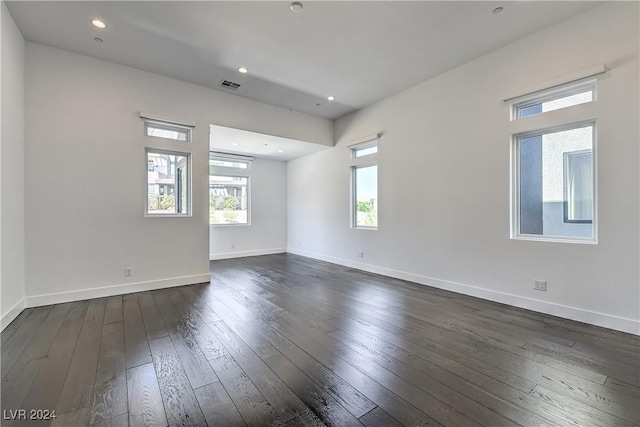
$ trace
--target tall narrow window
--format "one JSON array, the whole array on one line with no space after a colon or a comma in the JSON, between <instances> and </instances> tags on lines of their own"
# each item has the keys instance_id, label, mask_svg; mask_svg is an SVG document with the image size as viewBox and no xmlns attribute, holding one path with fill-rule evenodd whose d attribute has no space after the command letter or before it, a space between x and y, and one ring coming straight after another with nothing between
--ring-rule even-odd
<instances>
[{"instance_id":1,"label":"tall narrow window","mask_svg":"<svg viewBox=\"0 0 640 427\"><path fill-rule=\"evenodd\" d=\"M378 173L378 169L377 165L372 165L368 166L354 166L352 174L354 194L353 198L355 206L354 219L354 227L377 228L378 224L378 187L377 183Z\"/></svg>"},{"instance_id":2,"label":"tall narrow window","mask_svg":"<svg viewBox=\"0 0 640 427\"><path fill-rule=\"evenodd\" d=\"M250 194L249 190L250 180L250 166L252 158L243 156L211 152L210 156L209 199L210 225L250 225Z\"/></svg>"},{"instance_id":3,"label":"tall narrow window","mask_svg":"<svg viewBox=\"0 0 640 427\"><path fill-rule=\"evenodd\" d=\"M377 134L349 146L352 160L351 165L351 227L356 228L371 229L375 230L378 226L378 166L377 162L378 148L378 141L379 135Z\"/></svg>"},{"instance_id":4,"label":"tall narrow window","mask_svg":"<svg viewBox=\"0 0 640 427\"><path fill-rule=\"evenodd\" d=\"M146 153L147 171L147 191L146 214L151 216L160 215L171 215L186 216L190 215L190 155L186 153L181 153L163 150L147 149Z\"/></svg>"}]
</instances>

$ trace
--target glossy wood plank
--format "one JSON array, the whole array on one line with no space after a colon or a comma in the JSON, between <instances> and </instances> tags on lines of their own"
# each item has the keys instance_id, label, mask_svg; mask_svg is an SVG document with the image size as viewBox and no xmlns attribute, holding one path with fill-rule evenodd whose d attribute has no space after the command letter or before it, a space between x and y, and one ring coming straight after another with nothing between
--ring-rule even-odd
<instances>
[{"instance_id":1,"label":"glossy wood plank","mask_svg":"<svg viewBox=\"0 0 640 427\"><path fill-rule=\"evenodd\" d=\"M435 334L422 335L410 332L370 316L366 317L367 321L362 320L363 315L358 315L358 319L345 318L333 319L331 322L337 325L339 329L348 330L353 328L368 332L415 354L422 354L426 350L437 354L449 360L454 361L475 371L483 373L521 391L530 392L536 383L484 362L464 352L458 351L448 346L447 340L442 339L441 335Z\"/></svg>"},{"instance_id":2,"label":"glossy wood plank","mask_svg":"<svg viewBox=\"0 0 640 427\"><path fill-rule=\"evenodd\" d=\"M57 334L51 332L51 326L56 327L53 323L45 327L39 328L31 338L27 347L2 381L2 395L1 406L3 411L21 409L21 405L43 362ZM59 308L55 314L52 311L52 307L40 311L36 309L32 314L41 313L37 316L42 318L37 322L43 322L45 318L54 323L60 328L68 311L72 308L78 316L83 316L89 303L75 303L71 308L69 304ZM15 337L20 340L15 343L20 349L24 337ZM32 331L33 327L25 322L23 326ZM3 350L7 350L11 344L11 340L4 346ZM41 316L46 312L47 316Z\"/></svg>"},{"instance_id":3,"label":"glossy wood plank","mask_svg":"<svg viewBox=\"0 0 640 427\"><path fill-rule=\"evenodd\" d=\"M121 294L116 296L108 297L106 300L106 306L105 310L104 323L106 324L118 322L123 322L123 313L122 298Z\"/></svg>"},{"instance_id":4,"label":"glossy wood plank","mask_svg":"<svg viewBox=\"0 0 640 427\"><path fill-rule=\"evenodd\" d=\"M270 327L259 321L248 322L232 321L225 317L225 321L242 336L246 342L251 342L259 336L263 340L267 340L277 351L273 353L267 353L267 357L280 352L297 366L315 376L316 371L333 373L336 377L347 382L357 392L337 393L332 395L346 407L351 408L366 407L369 403L365 401L358 402L360 393L375 404L385 408L397 418L407 425L414 424L420 420L424 421L428 420L430 425L438 424L424 414L372 379L324 348L297 335L289 335L288 337L300 344L302 348L297 345ZM328 391L332 393L340 390L340 386L334 389L333 385Z\"/></svg>"},{"instance_id":5,"label":"glossy wood plank","mask_svg":"<svg viewBox=\"0 0 640 427\"><path fill-rule=\"evenodd\" d=\"M30 343L34 342L29 349L30 353L23 356L27 358L35 358L44 356L47 352L65 315L69 308L69 305L55 307L55 312L52 306L42 307L35 310L24 323L2 347L1 356L1 364L2 378L4 379ZM38 339L33 339L37 335Z\"/></svg>"},{"instance_id":6,"label":"glossy wood plank","mask_svg":"<svg viewBox=\"0 0 640 427\"><path fill-rule=\"evenodd\" d=\"M47 409L51 410L56 409L58 401L72 357L73 353L87 310L86 302L71 304L56 337L43 362L20 408L27 410ZM30 425L29 421L15 422L12 425ZM39 422L40 425L49 425L52 420L44 420Z\"/></svg>"},{"instance_id":7,"label":"glossy wood plank","mask_svg":"<svg viewBox=\"0 0 640 427\"><path fill-rule=\"evenodd\" d=\"M220 382L215 382L194 390L197 399L204 416L209 426L227 426L232 427L247 426L245 422L226 391Z\"/></svg>"},{"instance_id":8,"label":"glossy wood plank","mask_svg":"<svg viewBox=\"0 0 640 427\"><path fill-rule=\"evenodd\" d=\"M323 427L327 425L321 421L312 411L306 411L306 412L293 419L286 423L286 427Z\"/></svg>"},{"instance_id":9,"label":"glossy wood plank","mask_svg":"<svg viewBox=\"0 0 640 427\"><path fill-rule=\"evenodd\" d=\"M138 366L150 363L152 360L143 320L138 301L137 294L128 294L123 296L123 315L125 343L126 363L127 368Z\"/></svg>"},{"instance_id":10,"label":"glossy wood plank","mask_svg":"<svg viewBox=\"0 0 640 427\"><path fill-rule=\"evenodd\" d=\"M143 318L148 341L152 341L151 340L169 335L168 327L165 324L159 312L153 297L149 292L146 292L138 294L138 300Z\"/></svg>"},{"instance_id":11,"label":"glossy wood plank","mask_svg":"<svg viewBox=\"0 0 640 427\"><path fill-rule=\"evenodd\" d=\"M269 346L275 351L268 351L262 358L266 358L281 353L295 357L292 353L297 353L297 366L320 387L334 397L340 404L346 408L357 418L373 409L376 405L348 383L311 357L309 356L287 340L280 340L275 346ZM258 334L269 333L265 324L260 325L261 320L256 319L249 324L225 317L225 321L238 333L243 340L253 347L257 337L249 330L256 330ZM219 322L214 326L222 327ZM229 335L235 335L235 332L229 332ZM262 335L260 341L265 341Z\"/></svg>"},{"instance_id":12,"label":"glossy wood plank","mask_svg":"<svg viewBox=\"0 0 640 427\"><path fill-rule=\"evenodd\" d=\"M637 386L640 385L640 368L609 357L609 358L589 352L582 351L571 347L567 347L553 342L541 339L535 339L527 342L522 348L540 353L563 362L585 367L607 377L625 378L630 383Z\"/></svg>"},{"instance_id":13,"label":"glossy wood plank","mask_svg":"<svg viewBox=\"0 0 640 427\"><path fill-rule=\"evenodd\" d=\"M226 355L210 362L216 374L238 410L248 426L283 426L284 423L275 410L269 404L259 391L230 355Z\"/></svg>"},{"instance_id":14,"label":"glossy wood plank","mask_svg":"<svg viewBox=\"0 0 640 427\"><path fill-rule=\"evenodd\" d=\"M364 415L359 419L361 423L368 427L400 427L403 425L385 411L381 407L377 407Z\"/></svg>"},{"instance_id":15,"label":"glossy wood plank","mask_svg":"<svg viewBox=\"0 0 640 427\"><path fill-rule=\"evenodd\" d=\"M218 380L202 351L198 345L193 333L193 325L186 321L179 315L170 301L165 291L154 291L153 297L163 318L172 341L187 376L193 388L198 388Z\"/></svg>"},{"instance_id":16,"label":"glossy wood plank","mask_svg":"<svg viewBox=\"0 0 640 427\"><path fill-rule=\"evenodd\" d=\"M120 415L127 414L128 408L126 374L126 362L124 342L124 328L122 322L104 324L102 334L100 352L95 384L90 409L90 420L91 424L111 419ZM128 424L128 415L126 419Z\"/></svg>"},{"instance_id":17,"label":"glossy wood plank","mask_svg":"<svg viewBox=\"0 0 640 427\"><path fill-rule=\"evenodd\" d=\"M316 416L326 424L330 425L353 426L361 426L362 424L347 410L342 406L327 392L321 388L287 359L281 355L275 355L265 359L265 362L302 400Z\"/></svg>"},{"instance_id":18,"label":"glossy wood plank","mask_svg":"<svg viewBox=\"0 0 640 427\"><path fill-rule=\"evenodd\" d=\"M492 377L467 367L453 360L418 346L405 345L412 349L409 350L386 341L387 337L382 337L383 334L373 334L355 329L349 329L345 330L339 329L328 334L331 336L341 337L343 342L352 338L362 340L366 345L404 362L406 364L420 372L435 378L441 378L445 384L452 375L461 378L472 384L481 385Z\"/></svg>"},{"instance_id":19,"label":"glossy wood plank","mask_svg":"<svg viewBox=\"0 0 640 427\"><path fill-rule=\"evenodd\" d=\"M634 385L622 380L610 376L604 386L613 393L621 393L619 394L630 396L639 400L640 402L640 387ZM637 374L640 375L640 372Z\"/></svg>"},{"instance_id":20,"label":"glossy wood plank","mask_svg":"<svg viewBox=\"0 0 640 427\"><path fill-rule=\"evenodd\" d=\"M28 308L21 311L12 322L3 329L0 335L0 345L4 345L8 340L20 327L29 316L34 309L32 308Z\"/></svg>"},{"instance_id":21,"label":"glossy wood plank","mask_svg":"<svg viewBox=\"0 0 640 427\"><path fill-rule=\"evenodd\" d=\"M163 400L168 423L172 425L189 426L201 426L205 424L205 419L173 345L170 337L164 337L149 341L161 395Z\"/></svg>"},{"instance_id":22,"label":"glossy wood plank","mask_svg":"<svg viewBox=\"0 0 640 427\"><path fill-rule=\"evenodd\" d=\"M71 363L67 372L63 388L57 406L57 410L61 414L88 406L92 398L100 348L105 310L106 299L95 299L90 302L74 352Z\"/></svg>"},{"instance_id":23,"label":"glossy wood plank","mask_svg":"<svg viewBox=\"0 0 640 427\"><path fill-rule=\"evenodd\" d=\"M229 353L234 359L271 406L278 414L281 419L286 422L294 418L306 410L304 403L288 388L278 376L274 374L264 362L225 324L222 321L211 323L210 325Z\"/></svg>"},{"instance_id":24,"label":"glossy wood plank","mask_svg":"<svg viewBox=\"0 0 640 427\"><path fill-rule=\"evenodd\" d=\"M52 427L70 427L87 426L91 425L91 427L128 427L129 425L128 414L123 414L109 419L94 423L91 423L91 417L90 408L86 407L57 416L55 420L51 424Z\"/></svg>"},{"instance_id":25,"label":"glossy wood plank","mask_svg":"<svg viewBox=\"0 0 640 427\"><path fill-rule=\"evenodd\" d=\"M556 391L571 399L578 401L610 413L615 413L626 419L635 418L637 403L636 399L619 394L614 395L611 391L604 386L570 374L553 366L546 365L513 353L508 352L499 348L488 346L484 343L464 337L456 337L454 345L464 351L475 352L475 356L489 363L515 373L519 373L528 379L548 389Z\"/></svg>"},{"instance_id":26,"label":"glossy wood plank","mask_svg":"<svg viewBox=\"0 0 640 427\"><path fill-rule=\"evenodd\" d=\"M180 314L184 317L190 317L196 313L205 323L209 323L219 321L220 317L206 306L206 303L187 286L173 289L168 291L168 296Z\"/></svg>"},{"instance_id":27,"label":"glossy wood plank","mask_svg":"<svg viewBox=\"0 0 640 427\"><path fill-rule=\"evenodd\" d=\"M152 362L127 369L127 382L129 409L129 423L131 427L144 426L155 426L162 427L168 425L157 379L155 369Z\"/></svg>"}]
</instances>

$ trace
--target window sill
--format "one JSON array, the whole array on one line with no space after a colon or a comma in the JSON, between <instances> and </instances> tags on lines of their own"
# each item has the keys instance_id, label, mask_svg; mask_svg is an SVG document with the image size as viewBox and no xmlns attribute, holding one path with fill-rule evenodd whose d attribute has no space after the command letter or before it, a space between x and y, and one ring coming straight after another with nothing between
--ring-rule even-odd
<instances>
[{"instance_id":1,"label":"window sill","mask_svg":"<svg viewBox=\"0 0 640 427\"><path fill-rule=\"evenodd\" d=\"M516 236L512 236L510 240L536 241L542 242L559 243L581 244L592 245L598 245L597 239L589 238L578 238L555 236L545 236L523 235L518 235Z\"/></svg>"}]
</instances>

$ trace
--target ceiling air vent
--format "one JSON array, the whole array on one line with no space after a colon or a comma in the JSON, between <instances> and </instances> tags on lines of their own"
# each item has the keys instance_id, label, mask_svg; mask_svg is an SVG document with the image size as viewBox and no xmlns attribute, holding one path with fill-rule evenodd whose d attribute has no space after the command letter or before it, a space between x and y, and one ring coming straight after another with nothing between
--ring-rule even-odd
<instances>
[{"instance_id":1,"label":"ceiling air vent","mask_svg":"<svg viewBox=\"0 0 640 427\"><path fill-rule=\"evenodd\" d=\"M223 80L219 83L219 87L221 87L225 89L236 91L241 85L238 83L233 82L228 80Z\"/></svg>"}]
</instances>

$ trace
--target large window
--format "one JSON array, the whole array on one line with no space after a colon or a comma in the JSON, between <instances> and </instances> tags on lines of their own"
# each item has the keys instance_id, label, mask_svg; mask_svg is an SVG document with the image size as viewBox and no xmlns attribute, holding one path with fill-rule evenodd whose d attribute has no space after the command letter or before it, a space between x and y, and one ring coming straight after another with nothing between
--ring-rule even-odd
<instances>
[{"instance_id":1,"label":"large window","mask_svg":"<svg viewBox=\"0 0 640 427\"><path fill-rule=\"evenodd\" d=\"M377 163L378 143L376 139L357 144L350 147L352 160L351 171L351 226L354 228L377 229L378 225L378 167Z\"/></svg>"},{"instance_id":2,"label":"large window","mask_svg":"<svg viewBox=\"0 0 640 427\"><path fill-rule=\"evenodd\" d=\"M516 135L514 139L516 159L514 180L517 191L515 209L515 237L539 237L575 240L593 240L595 235L594 230L594 137L595 125L592 121L553 129Z\"/></svg>"},{"instance_id":3,"label":"large window","mask_svg":"<svg viewBox=\"0 0 640 427\"><path fill-rule=\"evenodd\" d=\"M210 153L209 201L210 211L210 225L250 225L250 195L249 191L251 158L219 153Z\"/></svg>"},{"instance_id":4,"label":"large window","mask_svg":"<svg viewBox=\"0 0 640 427\"><path fill-rule=\"evenodd\" d=\"M171 215L186 216L190 215L190 155L186 153L181 153L163 150L146 149L147 175L147 190L146 215Z\"/></svg>"},{"instance_id":5,"label":"large window","mask_svg":"<svg viewBox=\"0 0 640 427\"><path fill-rule=\"evenodd\" d=\"M511 237L518 239L576 243L597 243L596 154L596 103L597 75L606 72L606 67L600 66L575 73L582 75L579 79L507 100L511 107L512 151Z\"/></svg>"}]
</instances>

